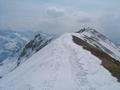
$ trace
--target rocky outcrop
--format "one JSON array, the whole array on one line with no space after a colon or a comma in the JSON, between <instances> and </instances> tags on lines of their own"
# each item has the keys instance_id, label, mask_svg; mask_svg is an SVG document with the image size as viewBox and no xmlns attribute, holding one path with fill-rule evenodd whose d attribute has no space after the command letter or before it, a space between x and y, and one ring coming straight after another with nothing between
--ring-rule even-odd
<instances>
[{"instance_id":1,"label":"rocky outcrop","mask_svg":"<svg viewBox=\"0 0 120 90\"><path fill-rule=\"evenodd\" d=\"M21 65L19 64L23 62L28 58L38 51L44 47L49 43L50 43L53 38L52 35L45 34L41 33L37 33L39 34L35 35L34 39L27 43L23 49L22 50L20 54L18 59L17 66Z\"/></svg>"}]
</instances>

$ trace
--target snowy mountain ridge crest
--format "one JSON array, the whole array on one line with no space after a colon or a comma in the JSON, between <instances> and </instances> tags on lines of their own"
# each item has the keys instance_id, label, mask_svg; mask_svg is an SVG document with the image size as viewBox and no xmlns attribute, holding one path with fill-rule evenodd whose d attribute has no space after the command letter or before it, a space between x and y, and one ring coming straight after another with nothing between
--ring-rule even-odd
<instances>
[{"instance_id":1,"label":"snowy mountain ridge crest","mask_svg":"<svg viewBox=\"0 0 120 90\"><path fill-rule=\"evenodd\" d=\"M76 33L71 33L65 34L56 39L52 41L33 55L17 68L12 72L7 75L0 80L0 89L11 90L119 90L120 88L120 82L119 84L120 78L120 64L119 53L116 46L108 39L103 35L93 30L83 30Z\"/></svg>"}]
</instances>

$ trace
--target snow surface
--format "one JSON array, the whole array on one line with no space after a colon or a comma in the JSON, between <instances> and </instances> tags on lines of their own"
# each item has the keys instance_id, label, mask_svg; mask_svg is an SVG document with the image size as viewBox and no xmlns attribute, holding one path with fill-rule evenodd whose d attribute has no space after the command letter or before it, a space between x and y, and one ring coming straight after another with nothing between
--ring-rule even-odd
<instances>
[{"instance_id":1,"label":"snow surface","mask_svg":"<svg viewBox=\"0 0 120 90\"><path fill-rule=\"evenodd\" d=\"M117 82L116 78L113 77L101 64L101 60L100 60L89 52L90 51L85 50L81 47L73 43L71 34L65 34L51 43L41 50L32 56L30 59L25 62L15 70L7 75L3 78L0 81L0 90L120 90L120 83Z\"/></svg>"}]
</instances>

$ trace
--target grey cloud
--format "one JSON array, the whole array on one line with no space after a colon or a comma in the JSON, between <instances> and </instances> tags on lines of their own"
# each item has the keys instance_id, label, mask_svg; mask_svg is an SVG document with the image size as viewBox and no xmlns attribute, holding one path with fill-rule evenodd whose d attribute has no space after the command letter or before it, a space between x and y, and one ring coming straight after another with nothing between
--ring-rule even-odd
<instances>
[{"instance_id":1,"label":"grey cloud","mask_svg":"<svg viewBox=\"0 0 120 90\"><path fill-rule=\"evenodd\" d=\"M8 18L2 18L2 21L0 21L1 25L0 26L4 27L8 26L10 29L19 30L25 30L25 29L29 30L33 29L31 30L43 30L47 32L56 33L60 34L66 32L71 32L76 30L80 28L81 26L81 24L75 21L78 20L80 19L78 18L83 18L83 16L85 16L81 23L82 23L86 21L87 23L88 19L85 20L86 16L86 15L85 11L84 13L80 11L76 10L71 10L71 8L67 8L67 10L65 7L61 6L57 7L59 6L53 5L43 5L41 6L36 6L31 8L31 7L27 9L28 8L23 9L23 7L21 11L21 8L19 13L17 12L12 16L11 16ZM24 13L22 12L23 10L24 12Z\"/></svg>"},{"instance_id":2,"label":"grey cloud","mask_svg":"<svg viewBox=\"0 0 120 90\"><path fill-rule=\"evenodd\" d=\"M26 30L24 29L31 30L43 30L46 32L48 32L60 34L66 32L73 32L80 29L82 27L91 27L96 29L100 31L100 30L104 33L111 37L113 39L117 41L118 40L120 40L120 34L119 36L120 30L120 14L117 14L116 15L116 11L115 11L111 13L115 13L115 14L112 14L104 15L104 11L86 12L85 10L81 9L77 9L69 5L68 7L63 5L59 6L61 5L51 3L43 4L38 4L33 1L30 3L26 3L30 1L28 0L22 0L22 3L20 0L19 2L15 0L9 1L11 0L6 0L7 4L6 4L4 0L4 3L0 3L0 13L2 13L0 16L0 28L8 28L16 30ZM75 1L70 0L71 2L71 3ZM89 0L86 0L86 2L89 2ZM83 9L88 8L90 7L86 7ZM111 10L110 8L109 12L111 12ZM68 0L67 0L68 2L70 1ZM106 12L109 10L105 11ZM78 1L80 0L76 0ZM100 28L101 26L101 30ZM27 2L24 2L25 1ZM76 3L75 4L76 6Z\"/></svg>"},{"instance_id":3,"label":"grey cloud","mask_svg":"<svg viewBox=\"0 0 120 90\"><path fill-rule=\"evenodd\" d=\"M91 18L85 17L82 18L81 16L81 19L76 20L77 22L84 23L88 23L92 22Z\"/></svg>"},{"instance_id":4,"label":"grey cloud","mask_svg":"<svg viewBox=\"0 0 120 90\"><path fill-rule=\"evenodd\" d=\"M107 34L109 37L115 41L120 41L120 14L109 14L107 15L106 15L100 18L100 22L101 26L103 32Z\"/></svg>"},{"instance_id":5,"label":"grey cloud","mask_svg":"<svg viewBox=\"0 0 120 90\"><path fill-rule=\"evenodd\" d=\"M51 17L55 18L58 17L64 16L64 11L56 7L49 7L46 11L48 16Z\"/></svg>"}]
</instances>

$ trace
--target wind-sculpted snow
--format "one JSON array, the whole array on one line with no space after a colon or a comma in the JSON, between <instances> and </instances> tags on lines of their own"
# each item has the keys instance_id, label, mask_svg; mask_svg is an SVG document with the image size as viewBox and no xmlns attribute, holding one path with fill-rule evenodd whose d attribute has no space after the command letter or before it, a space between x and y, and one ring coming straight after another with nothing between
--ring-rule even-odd
<instances>
[{"instance_id":1,"label":"wind-sculpted snow","mask_svg":"<svg viewBox=\"0 0 120 90\"><path fill-rule=\"evenodd\" d=\"M72 41L72 35L70 34L65 34L51 43L35 54L28 60L22 64L12 72L10 73L0 80L0 90L47 90L120 90L120 83L117 82L116 78L115 78L101 65L101 61L96 57L88 51L79 46Z\"/></svg>"}]
</instances>

